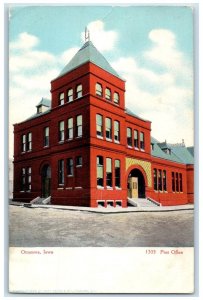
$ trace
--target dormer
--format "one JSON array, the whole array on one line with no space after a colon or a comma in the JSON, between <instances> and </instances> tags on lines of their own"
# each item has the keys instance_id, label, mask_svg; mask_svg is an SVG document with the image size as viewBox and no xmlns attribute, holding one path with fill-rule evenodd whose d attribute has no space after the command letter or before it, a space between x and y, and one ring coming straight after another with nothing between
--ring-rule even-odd
<instances>
[{"instance_id":1,"label":"dormer","mask_svg":"<svg viewBox=\"0 0 203 300\"><path fill-rule=\"evenodd\" d=\"M169 155L171 155L171 148L167 143L166 141L162 143L158 143L158 144L162 151Z\"/></svg>"},{"instance_id":2,"label":"dormer","mask_svg":"<svg viewBox=\"0 0 203 300\"><path fill-rule=\"evenodd\" d=\"M43 98L41 100L36 107L37 107L37 114L40 114L45 112L50 109L51 105L51 101L49 99Z\"/></svg>"}]
</instances>

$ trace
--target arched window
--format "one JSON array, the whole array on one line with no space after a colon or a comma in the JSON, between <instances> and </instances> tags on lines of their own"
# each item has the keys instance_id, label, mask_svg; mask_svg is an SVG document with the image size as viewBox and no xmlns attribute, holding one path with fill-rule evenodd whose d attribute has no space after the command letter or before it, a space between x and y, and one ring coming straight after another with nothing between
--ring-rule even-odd
<instances>
[{"instance_id":1,"label":"arched window","mask_svg":"<svg viewBox=\"0 0 203 300\"><path fill-rule=\"evenodd\" d=\"M82 84L79 84L76 89L76 98L78 98L82 97Z\"/></svg>"},{"instance_id":2,"label":"arched window","mask_svg":"<svg viewBox=\"0 0 203 300\"><path fill-rule=\"evenodd\" d=\"M73 89L72 88L68 90L67 95L67 102L72 102L73 100Z\"/></svg>"},{"instance_id":3,"label":"arched window","mask_svg":"<svg viewBox=\"0 0 203 300\"><path fill-rule=\"evenodd\" d=\"M114 102L115 104L119 104L119 94L116 92L114 92Z\"/></svg>"},{"instance_id":4,"label":"arched window","mask_svg":"<svg viewBox=\"0 0 203 300\"><path fill-rule=\"evenodd\" d=\"M103 186L103 157L101 156L97 156L97 186Z\"/></svg>"},{"instance_id":5,"label":"arched window","mask_svg":"<svg viewBox=\"0 0 203 300\"><path fill-rule=\"evenodd\" d=\"M105 91L105 98L110 101L111 99L111 90L108 88L106 88Z\"/></svg>"},{"instance_id":6,"label":"arched window","mask_svg":"<svg viewBox=\"0 0 203 300\"><path fill-rule=\"evenodd\" d=\"M96 83L95 90L97 96L98 94L98 96L102 97L102 85L100 83Z\"/></svg>"}]
</instances>

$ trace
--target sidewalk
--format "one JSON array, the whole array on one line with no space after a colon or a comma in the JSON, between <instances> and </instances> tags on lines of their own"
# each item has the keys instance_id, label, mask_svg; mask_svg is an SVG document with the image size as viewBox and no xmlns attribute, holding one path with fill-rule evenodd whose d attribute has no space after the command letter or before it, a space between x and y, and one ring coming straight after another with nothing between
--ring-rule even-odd
<instances>
[{"instance_id":1,"label":"sidewalk","mask_svg":"<svg viewBox=\"0 0 203 300\"><path fill-rule=\"evenodd\" d=\"M147 207L129 207L125 208L119 207L110 207L106 208L100 207L96 208L88 207L70 206L58 205L52 205L32 204L27 204L16 202L10 201L9 205L15 205L23 207L35 208L54 209L62 210L77 211L82 211L94 213L107 214L122 213L143 212L165 212L169 211L190 210L194 210L194 204L181 205L177 206L167 206Z\"/></svg>"}]
</instances>

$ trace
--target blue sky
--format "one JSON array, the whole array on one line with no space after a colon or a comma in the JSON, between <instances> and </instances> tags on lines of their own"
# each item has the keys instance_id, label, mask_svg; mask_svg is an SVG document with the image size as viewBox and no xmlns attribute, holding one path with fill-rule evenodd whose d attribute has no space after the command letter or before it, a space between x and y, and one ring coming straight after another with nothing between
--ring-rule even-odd
<instances>
[{"instance_id":1,"label":"blue sky","mask_svg":"<svg viewBox=\"0 0 203 300\"><path fill-rule=\"evenodd\" d=\"M192 9L188 6L134 6L129 6L11 6L9 26L10 57L10 123L19 122L35 113L35 106L43 96L50 98L50 81L58 75L74 54L83 45L83 34L85 26L89 27L91 39L97 48L106 58L116 70L126 81L126 105L139 115L152 121L152 135L161 141L166 140L170 143L181 142L183 138L188 146L193 145L193 26Z\"/></svg>"}]
</instances>

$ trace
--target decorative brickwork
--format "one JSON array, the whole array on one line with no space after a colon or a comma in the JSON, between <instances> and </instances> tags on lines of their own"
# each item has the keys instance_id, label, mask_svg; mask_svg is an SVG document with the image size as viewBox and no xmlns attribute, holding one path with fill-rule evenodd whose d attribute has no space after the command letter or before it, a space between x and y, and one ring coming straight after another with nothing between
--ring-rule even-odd
<instances>
[{"instance_id":1,"label":"decorative brickwork","mask_svg":"<svg viewBox=\"0 0 203 300\"><path fill-rule=\"evenodd\" d=\"M144 170L145 171L148 182L148 187L151 187L152 185L151 167L151 163L146 161L140 160L133 158L128 158L130 157L126 158L126 170L133 165L137 165L141 166Z\"/></svg>"}]
</instances>

